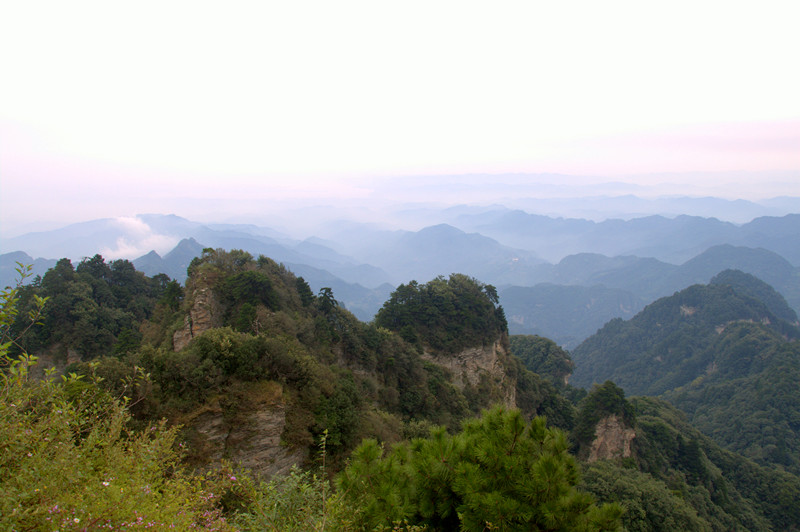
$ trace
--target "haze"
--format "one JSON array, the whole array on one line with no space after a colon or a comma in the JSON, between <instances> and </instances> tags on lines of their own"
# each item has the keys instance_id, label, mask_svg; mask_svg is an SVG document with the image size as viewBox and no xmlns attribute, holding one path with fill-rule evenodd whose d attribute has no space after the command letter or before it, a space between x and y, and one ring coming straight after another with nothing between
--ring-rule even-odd
<instances>
[{"instance_id":1,"label":"haze","mask_svg":"<svg viewBox=\"0 0 800 532\"><path fill-rule=\"evenodd\" d=\"M172 213L202 221L273 221L302 207L329 205L364 219L385 214L385 203L487 204L491 202L631 194L653 198L668 194L754 200L800 195L800 81L796 55L800 45L795 2L558 3L370 2L251 3L139 2L132 4L82 2L4 3L0 17L3 80L0 87L0 235L7 237L38 228L101 217L127 217L146 212Z\"/></svg>"}]
</instances>

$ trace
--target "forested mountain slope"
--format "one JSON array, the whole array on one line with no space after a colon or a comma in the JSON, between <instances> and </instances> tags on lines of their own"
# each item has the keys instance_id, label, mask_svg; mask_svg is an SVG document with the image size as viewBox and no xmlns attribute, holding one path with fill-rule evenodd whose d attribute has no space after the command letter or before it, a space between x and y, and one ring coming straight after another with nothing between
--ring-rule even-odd
<instances>
[{"instance_id":1,"label":"forested mountain slope","mask_svg":"<svg viewBox=\"0 0 800 532\"><path fill-rule=\"evenodd\" d=\"M609 382L587 394L564 383L573 366L568 354L546 337L510 337L495 287L461 274L404 284L391 294L373 323L362 323L340 305L328 287L314 293L303 279L267 257L207 248L190 263L185 289L165 276L149 278L124 261L105 262L99 255L73 266L66 258L40 280L20 289L19 316L35 308L37 297L48 297L42 328L26 329L22 321L11 327L21 347L70 364L64 386L44 383L36 392L52 394L41 405L71 397L77 418L90 415L95 404L105 404L127 428L115 441L144 428L154 444L178 438L183 453L181 471L221 471L224 497L204 499L213 516L252 531L270 527L279 497L296 497L318 519L342 530L360 529L395 518L444 530L467 523L480 530L489 518L516 527L535 522L552 501L573 501L547 519L594 529L617 529L617 506L598 506L583 492L574 490L579 468L586 472L582 489L626 509L621 522L629 529L735 529L790 530L800 525L794 502L800 490L799 477L761 466L713 444L662 403L643 399L626 400L621 389ZM709 287L716 315L727 304L738 312L748 308L754 321L766 315L771 323L729 323L721 336L751 325L776 352L742 367L720 360L720 374L753 375L774 361L791 359L774 327L795 330L756 301L724 285ZM323 456L326 475L340 470L335 497L326 483L290 470L295 463L316 471ZM766 464L774 464L773 448L754 441L740 450ZM100 486L114 482L86 471L80 452L72 458L76 470ZM41 509L44 520L48 510L16 487L10 500ZM162 434L149 426L162 417L183 429ZM103 508L105 492L95 489L84 496L95 508ZM19 425L16 411L0 409L0 422ZM250 476L283 482L280 489L246 480ZM455 476L437 457L444 456L459 473ZM65 432L56 440L82 445ZM694 389L686 387L687 401L695 400ZM745 285L763 291L763 287L745 278ZM773 445L790 456L794 447ZM547 486L562 495L541 495ZM223 461L242 468L233 474ZM786 443L791 434L775 431Z\"/></svg>"},{"instance_id":2,"label":"forested mountain slope","mask_svg":"<svg viewBox=\"0 0 800 532\"><path fill-rule=\"evenodd\" d=\"M705 374L717 358L718 345L726 328L736 322L747 321L761 324L765 328L791 339L800 338L800 330L797 326L779 318L762 302L749 296L740 294L728 285L694 285L671 296L657 300L628 321L614 319L575 349L572 354L577 367L571 381L576 385L587 386L593 383L611 379L632 394L645 394L656 395L673 388L684 385Z\"/></svg>"},{"instance_id":3,"label":"forested mountain slope","mask_svg":"<svg viewBox=\"0 0 800 532\"><path fill-rule=\"evenodd\" d=\"M552 422L569 429L573 408L549 385L508 354L507 326L494 289L462 274L420 285L414 282L392 294L376 323L362 323L340 305L329 287L315 295L304 280L265 256L256 259L246 252L207 249L190 263L186 289L164 276L145 277L124 260L106 264L100 255L83 261L76 268L65 258L40 281L22 288L21 308L26 312L34 296L50 297L41 328L26 333L19 344L32 353L47 353L63 363L84 361L70 369L88 373L87 361L100 361L95 371L111 380L132 373L135 365L144 368L152 376L153 388L137 404L133 414L146 418L165 415L185 424L198 445L213 454L220 438L230 440L232 435L254 444L253 434L236 433L236 427L256 423L263 417L276 417L280 438L286 447L307 451L327 429L327 447L332 456L343 456L362 436L379 435L386 441L396 441L434 424L457 428L462 420L498 400L522 409L528 416L547 413Z\"/></svg>"},{"instance_id":4,"label":"forested mountain slope","mask_svg":"<svg viewBox=\"0 0 800 532\"><path fill-rule=\"evenodd\" d=\"M582 486L603 502L619 502L625 509L622 522L628 530L796 530L800 525L800 508L796 503L800 495L800 479L796 475L759 465L733 452L725 450L687 422L680 411L656 398L636 397L626 400L621 390L609 382L595 388L584 400L579 411L574 440L581 441L580 429L587 418L598 419L610 413L625 413L628 419L626 425L635 432L629 457L621 460L601 460L585 463Z\"/></svg>"},{"instance_id":5,"label":"forested mountain slope","mask_svg":"<svg viewBox=\"0 0 800 532\"><path fill-rule=\"evenodd\" d=\"M660 395L687 413L695 426L724 446L764 464L782 467L797 474L800 470L800 393L796 384L800 378L800 332L796 325L778 317L769 308L774 308L788 318L796 318L764 283L739 273L725 272L710 285L696 285L650 305L630 321L614 320L578 347L573 354L577 369L570 381L578 386L610 379L633 394ZM770 307L751 295L766 295ZM722 283L729 278L737 288Z\"/></svg>"}]
</instances>

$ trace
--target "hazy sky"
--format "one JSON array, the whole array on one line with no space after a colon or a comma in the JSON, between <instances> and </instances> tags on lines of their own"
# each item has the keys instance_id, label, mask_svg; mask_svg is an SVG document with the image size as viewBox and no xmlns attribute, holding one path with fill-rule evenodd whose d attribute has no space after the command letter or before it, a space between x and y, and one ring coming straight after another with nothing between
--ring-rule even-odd
<instances>
[{"instance_id":1,"label":"hazy sky","mask_svg":"<svg viewBox=\"0 0 800 532\"><path fill-rule=\"evenodd\" d=\"M704 173L706 190L728 197L800 195L800 72L798 65L800 8L797 2L642 2L377 2L197 2L103 2L0 2L0 232L38 221L71 221L144 212L177 212L193 202L197 209L230 209L240 199L316 196L370 197L372 180L398 176L515 173L562 173L647 185L664 182L663 173L689 173L672 181L673 189L697 184L692 172L751 171L733 187ZM794 171L795 176L770 186L757 186L760 171Z\"/></svg>"}]
</instances>

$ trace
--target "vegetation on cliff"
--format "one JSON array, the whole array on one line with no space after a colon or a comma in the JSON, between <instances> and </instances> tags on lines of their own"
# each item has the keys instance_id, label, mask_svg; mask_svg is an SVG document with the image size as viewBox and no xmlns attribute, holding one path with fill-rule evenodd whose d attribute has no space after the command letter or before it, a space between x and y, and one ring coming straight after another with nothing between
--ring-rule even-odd
<instances>
[{"instance_id":1,"label":"vegetation on cliff","mask_svg":"<svg viewBox=\"0 0 800 532\"><path fill-rule=\"evenodd\" d=\"M478 345L492 345L500 335L507 334L507 323L502 307L498 305L497 290L491 285L486 285L463 274L453 274L447 279L440 276L425 284L420 284L415 281L401 285L394 291L375 317L375 325L398 332L406 341L438 351L452 353Z\"/></svg>"},{"instance_id":2,"label":"vegetation on cliff","mask_svg":"<svg viewBox=\"0 0 800 532\"><path fill-rule=\"evenodd\" d=\"M557 385L565 385L569 376L574 369L575 365L567 352L550 339L534 335L511 335L510 340L510 349L512 354L523 362L526 368Z\"/></svg>"},{"instance_id":3,"label":"vegetation on cliff","mask_svg":"<svg viewBox=\"0 0 800 532\"><path fill-rule=\"evenodd\" d=\"M626 399L621 389L609 382L596 388L581 402L572 439L583 449L591 443L591 436L586 436L596 425L594 420L613 415L623 418L625 427L635 427L635 437L631 443L631 457L584 463L581 487L591 493L601 502L618 502L624 509L622 520L625 530L792 530L800 526L800 517L795 502L800 495L800 478L774 468L761 466L737 454L723 449L715 442L690 425L679 411L661 400L641 397Z\"/></svg>"},{"instance_id":4,"label":"vegetation on cliff","mask_svg":"<svg viewBox=\"0 0 800 532\"><path fill-rule=\"evenodd\" d=\"M584 385L591 379L612 379L628 392L661 396L688 414L695 426L722 445L762 464L780 467L796 474L800 473L800 393L796 384L800 379L800 335L795 325L777 316L754 295L765 294L772 308L781 309L786 303L769 287L751 276L734 272L723 272L711 286L695 285L670 297L655 302L628 322L612 321L572 353L578 365L572 381ZM736 285L719 284L728 279Z\"/></svg>"},{"instance_id":5,"label":"vegetation on cliff","mask_svg":"<svg viewBox=\"0 0 800 532\"><path fill-rule=\"evenodd\" d=\"M49 349L66 360L67 350L74 350L81 358L88 359L103 355L119 354L137 348L142 339L141 324L152 317L159 304L175 308L183 296L182 288L163 274L148 277L137 271L129 261L119 259L107 264L101 256L96 255L80 262L75 268L68 259L62 259L42 277L19 289L19 307L21 312L28 312L35 304L35 297L49 298L43 312L40 326L20 336L20 346L12 346L11 351L15 354L23 350L33 353ZM23 324L17 323L11 326L11 334L20 335Z\"/></svg>"}]
</instances>

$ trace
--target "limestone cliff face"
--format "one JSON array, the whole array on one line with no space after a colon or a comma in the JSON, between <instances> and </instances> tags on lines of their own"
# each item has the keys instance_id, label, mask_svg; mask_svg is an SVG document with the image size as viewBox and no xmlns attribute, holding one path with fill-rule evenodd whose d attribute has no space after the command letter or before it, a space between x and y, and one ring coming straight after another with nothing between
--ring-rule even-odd
<instances>
[{"instance_id":1,"label":"limestone cliff face","mask_svg":"<svg viewBox=\"0 0 800 532\"><path fill-rule=\"evenodd\" d=\"M61 344L56 344L46 351L36 354L38 359L35 365L29 367L29 376L34 379L40 380L45 378L46 371L50 368L55 368L58 374L63 374L70 364L81 362L81 356L74 348L66 348L66 357L60 354L63 348Z\"/></svg>"},{"instance_id":2,"label":"limestone cliff face","mask_svg":"<svg viewBox=\"0 0 800 532\"><path fill-rule=\"evenodd\" d=\"M257 476L268 478L277 475L287 474L293 465L302 463L307 459L308 449L290 449L281 443L281 436L285 428L287 407L283 400L279 399L259 404L247 409L247 413L237 412L235 419L227 419L222 408L208 408L194 417L188 424L195 431L199 440L191 443L204 462L212 464L224 460L249 470Z\"/></svg>"},{"instance_id":3,"label":"limestone cliff face","mask_svg":"<svg viewBox=\"0 0 800 532\"><path fill-rule=\"evenodd\" d=\"M212 328L221 327L221 311L219 302L215 298L212 290L206 286L195 290L193 294L194 302L190 310L189 315L185 318L183 327L175 332L173 336L173 347L175 351L179 351L188 345L193 338Z\"/></svg>"},{"instance_id":4,"label":"limestone cliff face","mask_svg":"<svg viewBox=\"0 0 800 532\"><path fill-rule=\"evenodd\" d=\"M624 422L615 415L611 415L599 421L595 429L595 437L592 443L588 460L590 462L601 460L617 458L626 458L632 455L631 444L636 435L633 429L624 424Z\"/></svg>"},{"instance_id":5,"label":"limestone cliff face","mask_svg":"<svg viewBox=\"0 0 800 532\"><path fill-rule=\"evenodd\" d=\"M454 385L462 390L467 386L478 387L482 381L488 379L494 402L500 402L509 407L516 407L516 382L506 374L501 358L509 354L503 342L499 338L495 343L489 346L469 348L455 354L436 354L426 350L421 357L446 369L452 374Z\"/></svg>"}]
</instances>

